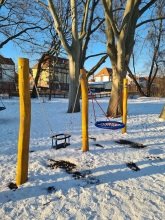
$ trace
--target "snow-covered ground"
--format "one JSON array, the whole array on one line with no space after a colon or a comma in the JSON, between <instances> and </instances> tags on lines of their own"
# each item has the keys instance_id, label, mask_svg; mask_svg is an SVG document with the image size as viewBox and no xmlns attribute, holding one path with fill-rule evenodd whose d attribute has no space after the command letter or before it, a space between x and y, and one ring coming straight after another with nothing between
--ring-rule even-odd
<instances>
[{"instance_id":1,"label":"snow-covered ground","mask_svg":"<svg viewBox=\"0 0 165 220\"><path fill-rule=\"evenodd\" d=\"M19 122L19 99L5 99L6 110L0 112L0 188L0 219L5 220L13 219L14 220L62 220L73 219L83 220L87 219L92 220L132 220L165 219L165 122L159 121L159 115L165 102L165 99L151 98L128 99L128 119L127 134L122 135L120 130L115 131L96 128L94 125L94 120L91 101L89 111L89 135L90 151L86 153L82 153L81 148L81 113L69 114L66 113L68 101L65 99L55 99L41 103L37 100L32 100L32 111L31 132L29 162L29 177L28 182L24 184L14 191L8 188L8 184L15 181L17 153L17 142ZM51 148L51 130L55 133L71 133L71 146L57 150ZM57 161L68 161L75 164L76 168L70 173L61 168L50 169L50 159ZM146 145L146 147L138 149L125 144L124 145L114 142L120 139L125 139ZM103 98L98 101L106 111L108 99ZM134 162L140 170L134 171L125 164ZM98 120L105 119L102 114L98 106L96 110ZM81 172L82 176L77 179L74 177L75 171Z\"/></svg>"}]
</instances>

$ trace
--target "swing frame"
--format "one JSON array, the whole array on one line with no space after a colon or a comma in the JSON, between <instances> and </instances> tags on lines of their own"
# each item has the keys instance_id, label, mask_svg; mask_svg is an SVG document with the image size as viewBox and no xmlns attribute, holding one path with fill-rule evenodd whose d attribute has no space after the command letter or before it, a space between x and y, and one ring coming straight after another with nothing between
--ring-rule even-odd
<instances>
[{"instance_id":1,"label":"swing frame","mask_svg":"<svg viewBox=\"0 0 165 220\"><path fill-rule=\"evenodd\" d=\"M109 120L109 119L106 115L106 114L103 109L100 105L96 99L97 98L93 96L91 90L89 90L90 94L92 98L92 102L94 115L95 119L95 126L99 128L106 129L114 130L121 129L125 128L127 126L124 123L116 121ZM95 111L94 104L93 100L95 100L95 101L98 105L101 110L107 119L107 120L98 121L96 120L96 116Z\"/></svg>"}]
</instances>

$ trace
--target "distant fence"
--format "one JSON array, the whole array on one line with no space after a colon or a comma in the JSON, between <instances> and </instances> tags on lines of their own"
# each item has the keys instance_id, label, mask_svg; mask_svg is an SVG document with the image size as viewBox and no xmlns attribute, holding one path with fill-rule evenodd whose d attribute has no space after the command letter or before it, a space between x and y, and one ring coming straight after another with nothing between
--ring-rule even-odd
<instances>
[{"instance_id":1,"label":"distant fence","mask_svg":"<svg viewBox=\"0 0 165 220\"><path fill-rule=\"evenodd\" d=\"M154 85L153 83L153 86L151 88L151 95L149 96L154 97L165 97L165 81L160 81L162 82L157 85ZM128 88L128 93L131 95L141 95L136 86L134 85L129 85ZM145 94L147 93L147 89L146 88L142 88L142 90Z\"/></svg>"},{"instance_id":2,"label":"distant fence","mask_svg":"<svg viewBox=\"0 0 165 220\"><path fill-rule=\"evenodd\" d=\"M0 81L0 94L2 94L4 96L8 96L8 97L12 96L12 93L15 92L16 92L16 86L14 82L8 82Z\"/></svg>"},{"instance_id":3,"label":"distant fence","mask_svg":"<svg viewBox=\"0 0 165 220\"><path fill-rule=\"evenodd\" d=\"M47 92L41 92L39 93L40 97L49 97L51 95L52 98L68 98L68 92L66 91L52 91L51 94ZM98 93L93 93L91 96L90 94L88 95L89 99L94 98L110 97L111 93L109 92L102 92Z\"/></svg>"},{"instance_id":4,"label":"distant fence","mask_svg":"<svg viewBox=\"0 0 165 220\"><path fill-rule=\"evenodd\" d=\"M94 95L96 98L109 97L110 97L111 93L112 92L102 92L98 93L94 93Z\"/></svg>"},{"instance_id":5,"label":"distant fence","mask_svg":"<svg viewBox=\"0 0 165 220\"><path fill-rule=\"evenodd\" d=\"M2 95L6 97L18 96L18 89L14 82L1 82L0 80L0 95ZM51 90L48 88L45 89L39 89L39 93L41 97L49 97L51 96L53 98L68 98L68 87L67 90L63 89L57 89ZM154 97L165 97L165 80L162 80L156 84L153 85L151 89L151 96ZM111 93L110 91L99 91L101 92L96 92L92 93L96 98L109 97L110 97ZM140 95L140 94L136 86L134 85L128 85L128 93L130 96L135 95ZM142 88L142 89L146 95L146 88ZM89 98L92 98L90 96L89 94Z\"/></svg>"},{"instance_id":6,"label":"distant fence","mask_svg":"<svg viewBox=\"0 0 165 220\"><path fill-rule=\"evenodd\" d=\"M47 92L49 91L40 91L39 94L40 97L44 97L59 98L68 98L68 92L67 91L59 90L56 91L56 90L53 91L49 92L51 91Z\"/></svg>"}]
</instances>

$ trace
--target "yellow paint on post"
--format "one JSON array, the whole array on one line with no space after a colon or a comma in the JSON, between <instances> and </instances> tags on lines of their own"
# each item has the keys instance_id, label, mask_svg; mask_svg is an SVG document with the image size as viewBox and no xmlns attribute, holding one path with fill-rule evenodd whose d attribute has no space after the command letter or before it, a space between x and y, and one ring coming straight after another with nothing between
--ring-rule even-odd
<instances>
[{"instance_id":1,"label":"yellow paint on post","mask_svg":"<svg viewBox=\"0 0 165 220\"><path fill-rule=\"evenodd\" d=\"M123 110L122 121L124 125L125 123L125 126L122 130L122 134L127 132L127 125L126 127L127 123L127 105L128 91L127 85L128 83L128 79L125 78L123 81Z\"/></svg>"},{"instance_id":2,"label":"yellow paint on post","mask_svg":"<svg viewBox=\"0 0 165 220\"><path fill-rule=\"evenodd\" d=\"M85 152L89 150L89 146L88 133L88 88L87 84L86 71L83 69L80 70L81 77L80 82L81 80L81 88L82 104L82 151Z\"/></svg>"},{"instance_id":3,"label":"yellow paint on post","mask_svg":"<svg viewBox=\"0 0 165 220\"><path fill-rule=\"evenodd\" d=\"M29 76L29 60L25 58L19 58L18 63L18 80L19 90L20 110L20 123L19 127L18 146L17 164L16 177L16 185L20 185L26 182L28 178L28 169L29 149L30 133L31 113L31 101L30 97Z\"/></svg>"}]
</instances>

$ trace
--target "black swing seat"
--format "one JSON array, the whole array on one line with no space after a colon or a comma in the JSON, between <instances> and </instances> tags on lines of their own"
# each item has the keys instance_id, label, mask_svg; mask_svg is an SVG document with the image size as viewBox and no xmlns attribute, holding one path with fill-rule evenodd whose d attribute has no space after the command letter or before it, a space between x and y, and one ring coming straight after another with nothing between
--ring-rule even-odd
<instances>
[{"instance_id":1,"label":"black swing seat","mask_svg":"<svg viewBox=\"0 0 165 220\"><path fill-rule=\"evenodd\" d=\"M104 129L109 129L114 130L121 129L125 127L125 124L121 123L123 122L111 121L97 121L95 124L96 127Z\"/></svg>"},{"instance_id":2,"label":"black swing seat","mask_svg":"<svg viewBox=\"0 0 165 220\"><path fill-rule=\"evenodd\" d=\"M70 139L71 135L69 134L60 133L60 134L53 135L50 137L52 140L52 148L55 148L56 150L61 148L65 148L70 145ZM55 145L54 143L55 140Z\"/></svg>"},{"instance_id":3,"label":"black swing seat","mask_svg":"<svg viewBox=\"0 0 165 220\"><path fill-rule=\"evenodd\" d=\"M0 111L7 109L5 108L7 107L1 106L0 107Z\"/></svg>"}]
</instances>

